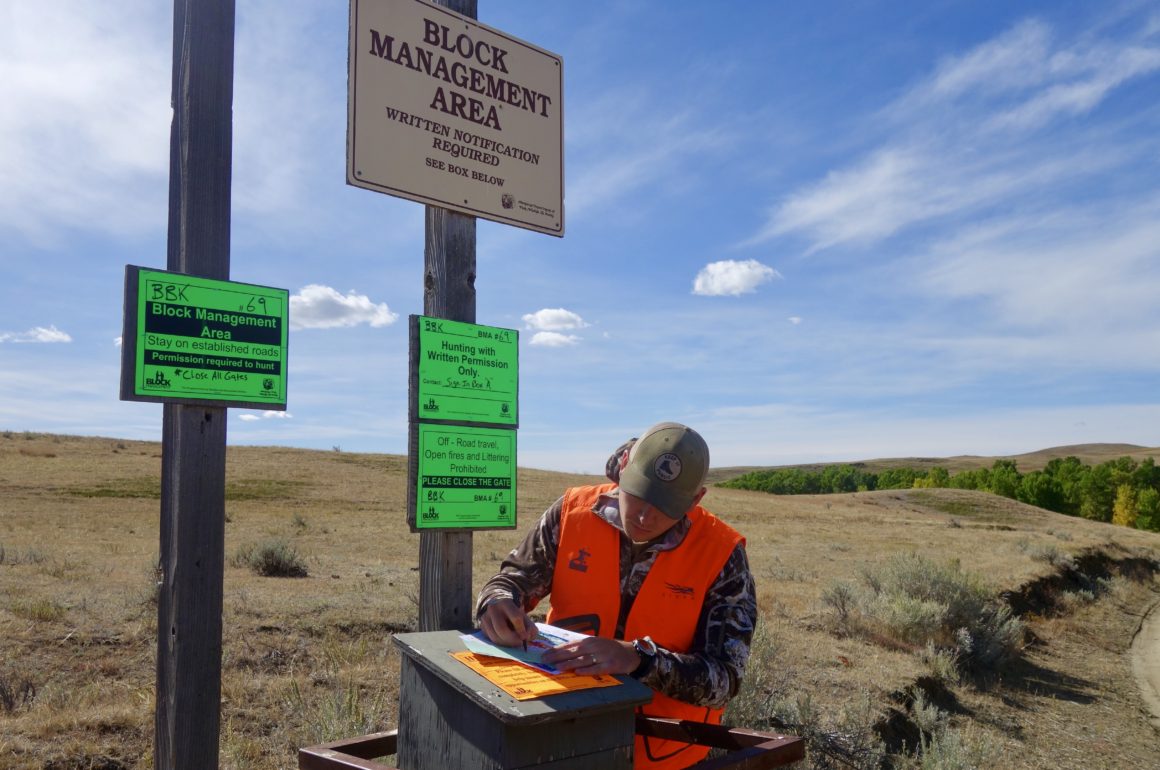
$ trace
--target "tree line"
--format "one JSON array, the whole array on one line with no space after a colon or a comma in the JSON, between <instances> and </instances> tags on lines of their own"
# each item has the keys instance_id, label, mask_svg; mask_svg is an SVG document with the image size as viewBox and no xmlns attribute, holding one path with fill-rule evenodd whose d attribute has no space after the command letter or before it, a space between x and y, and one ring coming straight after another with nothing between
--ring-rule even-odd
<instances>
[{"instance_id":1,"label":"tree line","mask_svg":"<svg viewBox=\"0 0 1160 770\"><path fill-rule=\"evenodd\" d=\"M951 473L945 468L935 467L925 471L902 467L874 473L848 464L828 466L817 472L793 468L758 470L721 483L720 486L785 495L839 493L894 489L927 488L949 488L985 491L1060 513L1152 531L1160 531L1160 470L1150 456L1139 462L1127 456L1092 466L1083 463L1075 456L1050 460L1044 469L1025 473L1019 472L1013 459L998 459L991 467Z\"/></svg>"}]
</instances>

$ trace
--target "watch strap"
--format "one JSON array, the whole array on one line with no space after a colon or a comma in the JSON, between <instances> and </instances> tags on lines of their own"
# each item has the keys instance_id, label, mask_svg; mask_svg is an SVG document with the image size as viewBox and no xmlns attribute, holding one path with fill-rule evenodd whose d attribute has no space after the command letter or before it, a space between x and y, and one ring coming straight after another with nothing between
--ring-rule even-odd
<instances>
[{"instance_id":1,"label":"watch strap","mask_svg":"<svg viewBox=\"0 0 1160 770\"><path fill-rule=\"evenodd\" d=\"M640 679L651 671L655 663L657 652L657 645L647 636L642 639L637 639L632 642L634 650L636 651L640 659L640 663L633 671L629 673L629 676L635 679Z\"/></svg>"}]
</instances>

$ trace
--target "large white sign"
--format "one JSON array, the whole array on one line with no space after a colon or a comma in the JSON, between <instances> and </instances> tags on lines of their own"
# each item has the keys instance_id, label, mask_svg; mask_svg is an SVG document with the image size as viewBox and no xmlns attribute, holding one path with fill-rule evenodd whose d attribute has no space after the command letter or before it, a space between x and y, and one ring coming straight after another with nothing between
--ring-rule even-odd
<instances>
[{"instance_id":1,"label":"large white sign","mask_svg":"<svg viewBox=\"0 0 1160 770\"><path fill-rule=\"evenodd\" d=\"M558 236L564 234L563 185L563 66L560 57L437 5L417 0L351 0L348 100L348 184Z\"/></svg>"}]
</instances>

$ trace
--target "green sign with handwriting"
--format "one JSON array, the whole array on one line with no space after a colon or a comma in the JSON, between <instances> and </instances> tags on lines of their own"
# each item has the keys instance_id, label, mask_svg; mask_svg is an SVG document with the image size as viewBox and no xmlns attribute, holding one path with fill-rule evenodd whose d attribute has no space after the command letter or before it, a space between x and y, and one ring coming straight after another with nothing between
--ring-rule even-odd
<instances>
[{"instance_id":1,"label":"green sign with handwriting","mask_svg":"<svg viewBox=\"0 0 1160 770\"><path fill-rule=\"evenodd\" d=\"M205 403L218 405L276 409L286 408L286 359L289 294L286 290L128 266L127 270L125 334L123 338L122 399Z\"/></svg>"},{"instance_id":2,"label":"green sign with handwriting","mask_svg":"<svg viewBox=\"0 0 1160 770\"><path fill-rule=\"evenodd\" d=\"M423 316L412 316L412 322L418 325L418 384L416 404L419 419L518 426L518 331Z\"/></svg>"}]
</instances>

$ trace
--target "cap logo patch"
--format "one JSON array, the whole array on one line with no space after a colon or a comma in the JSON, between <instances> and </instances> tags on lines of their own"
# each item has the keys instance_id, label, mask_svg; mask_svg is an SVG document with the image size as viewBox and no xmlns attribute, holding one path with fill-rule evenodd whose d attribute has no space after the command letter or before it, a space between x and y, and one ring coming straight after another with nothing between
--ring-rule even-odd
<instances>
[{"instance_id":1,"label":"cap logo patch","mask_svg":"<svg viewBox=\"0 0 1160 770\"><path fill-rule=\"evenodd\" d=\"M673 481L679 477L682 468L680 460L678 456L672 453L665 453L656 458L654 462L654 472L657 478L662 481L669 482Z\"/></svg>"}]
</instances>

